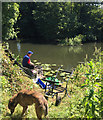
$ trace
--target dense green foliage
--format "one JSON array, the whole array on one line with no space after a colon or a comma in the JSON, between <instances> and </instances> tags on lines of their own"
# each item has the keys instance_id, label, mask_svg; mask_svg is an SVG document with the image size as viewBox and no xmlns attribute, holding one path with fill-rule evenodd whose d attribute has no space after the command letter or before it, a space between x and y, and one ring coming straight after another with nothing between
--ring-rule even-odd
<instances>
[{"instance_id":1,"label":"dense green foliage","mask_svg":"<svg viewBox=\"0 0 103 120\"><path fill-rule=\"evenodd\" d=\"M69 2L63 3L56 2L58 3L47 2L45 3L20 3L20 8L21 18L18 24L20 27L21 28L20 37L23 38L27 39L27 40L31 38L32 43L33 42L52 43L60 42L63 43L64 40L69 38L73 39L77 36L81 34L83 36L81 40L83 42L102 40L103 20L102 15L103 17L103 10L99 8L100 4L90 3L73 3Z\"/></svg>"},{"instance_id":2,"label":"dense green foliage","mask_svg":"<svg viewBox=\"0 0 103 120\"><path fill-rule=\"evenodd\" d=\"M18 4L16 3L3 3L3 36L8 35L8 40L12 35L12 38L14 34L8 34L14 31L13 29L19 28L20 29L20 33L18 35L19 38L24 42L45 43L60 43L70 45L81 44L81 42L87 42L102 41L103 39L103 35L102 37L103 31L103 9L100 7L102 3L92 3L88 2L88 3L65 2L30 2L32 3L21 2L20 4L19 2L20 12L19 18L18 20L14 27L13 26L17 19L18 13ZM77 38L79 37L77 36L81 36L82 34L81 40ZM9 5L16 7L14 8L12 7L8 8ZM8 9L10 10L11 8L10 14L8 14ZM13 9L17 9L16 11ZM12 22L11 20L13 17ZM11 21L11 24L9 24L10 22ZM13 15L16 14L16 16ZM6 28L10 27L9 28L9 29Z\"/></svg>"},{"instance_id":3,"label":"dense green foliage","mask_svg":"<svg viewBox=\"0 0 103 120\"><path fill-rule=\"evenodd\" d=\"M17 19L19 15L19 5L16 3L8 2L10 3L5 2L7 3L2 3L2 36L3 40L14 39L12 38L17 37L17 31L14 26L17 21Z\"/></svg>"},{"instance_id":4,"label":"dense green foliage","mask_svg":"<svg viewBox=\"0 0 103 120\"><path fill-rule=\"evenodd\" d=\"M95 58L90 60L89 62L87 61L86 60L84 65L82 64L77 66L75 73L74 79L73 81L76 86L80 87L80 89L84 91L83 94L84 94L82 100L80 97L80 103L78 109L82 109L80 110L81 114L82 117L91 118L97 118L95 117L100 118L98 117L102 118L103 116L103 60L102 62L103 58L103 52L101 53L100 54L100 50L96 48L94 54ZM84 113L82 114L83 111L81 110L84 110Z\"/></svg>"}]
</instances>

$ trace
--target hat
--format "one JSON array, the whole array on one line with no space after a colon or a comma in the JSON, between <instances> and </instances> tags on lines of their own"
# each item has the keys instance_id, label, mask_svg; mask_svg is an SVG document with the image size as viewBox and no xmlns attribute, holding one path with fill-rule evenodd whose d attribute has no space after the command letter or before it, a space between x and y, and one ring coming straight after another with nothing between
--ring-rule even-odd
<instances>
[{"instance_id":1,"label":"hat","mask_svg":"<svg viewBox=\"0 0 103 120\"><path fill-rule=\"evenodd\" d=\"M32 51L28 51L28 54L33 54L33 52Z\"/></svg>"}]
</instances>

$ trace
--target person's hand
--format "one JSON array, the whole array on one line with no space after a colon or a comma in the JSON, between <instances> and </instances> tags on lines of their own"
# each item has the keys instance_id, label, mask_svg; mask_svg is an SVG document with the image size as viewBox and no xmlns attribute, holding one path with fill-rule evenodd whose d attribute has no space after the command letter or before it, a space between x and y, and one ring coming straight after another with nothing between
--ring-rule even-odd
<instances>
[{"instance_id":1,"label":"person's hand","mask_svg":"<svg viewBox=\"0 0 103 120\"><path fill-rule=\"evenodd\" d=\"M35 65L31 62L30 63L31 65Z\"/></svg>"}]
</instances>

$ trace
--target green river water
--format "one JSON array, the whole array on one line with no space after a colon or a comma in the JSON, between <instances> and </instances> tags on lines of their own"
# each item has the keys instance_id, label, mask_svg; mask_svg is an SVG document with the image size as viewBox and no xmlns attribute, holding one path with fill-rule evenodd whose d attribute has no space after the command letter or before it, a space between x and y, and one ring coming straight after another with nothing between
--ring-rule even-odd
<instances>
[{"instance_id":1,"label":"green river water","mask_svg":"<svg viewBox=\"0 0 103 120\"><path fill-rule=\"evenodd\" d=\"M12 52L12 53L16 55L20 55L22 58L29 50L33 51L34 54L31 57L31 61L33 61L35 59L42 63L47 63L52 64L63 65L65 70L69 70L73 67L76 67L78 63L79 62L83 62L87 54L88 57L88 60L92 58L93 58L93 54L95 49L95 47L100 48L100 47L103 48L103 43L89 43L83 44L85 45L70 47L72 46L65 46L49 45L45 45L44 43L44 45L28 43L20 43L13 41L9 41L10 49Z\"/></svg>"}]
</instances>

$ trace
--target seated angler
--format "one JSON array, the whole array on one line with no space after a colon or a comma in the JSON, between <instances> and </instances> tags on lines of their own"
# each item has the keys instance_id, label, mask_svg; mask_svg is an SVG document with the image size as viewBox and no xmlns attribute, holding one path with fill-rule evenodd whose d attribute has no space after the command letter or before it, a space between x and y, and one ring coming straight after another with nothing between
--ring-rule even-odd
<instances>
[{"instance_id":1,"label":"seated angler","mask_svg":"<svg viewBox=\"0 0 103 120\"><path fill-rule=\"evenodd\" d=\"M30 60L30 56L34 53L32 51L28 51L27 55L24 56L22 63L23 67L26 67L30 69L34 69L34 65Z\"/></svg>"}]
</instances>

